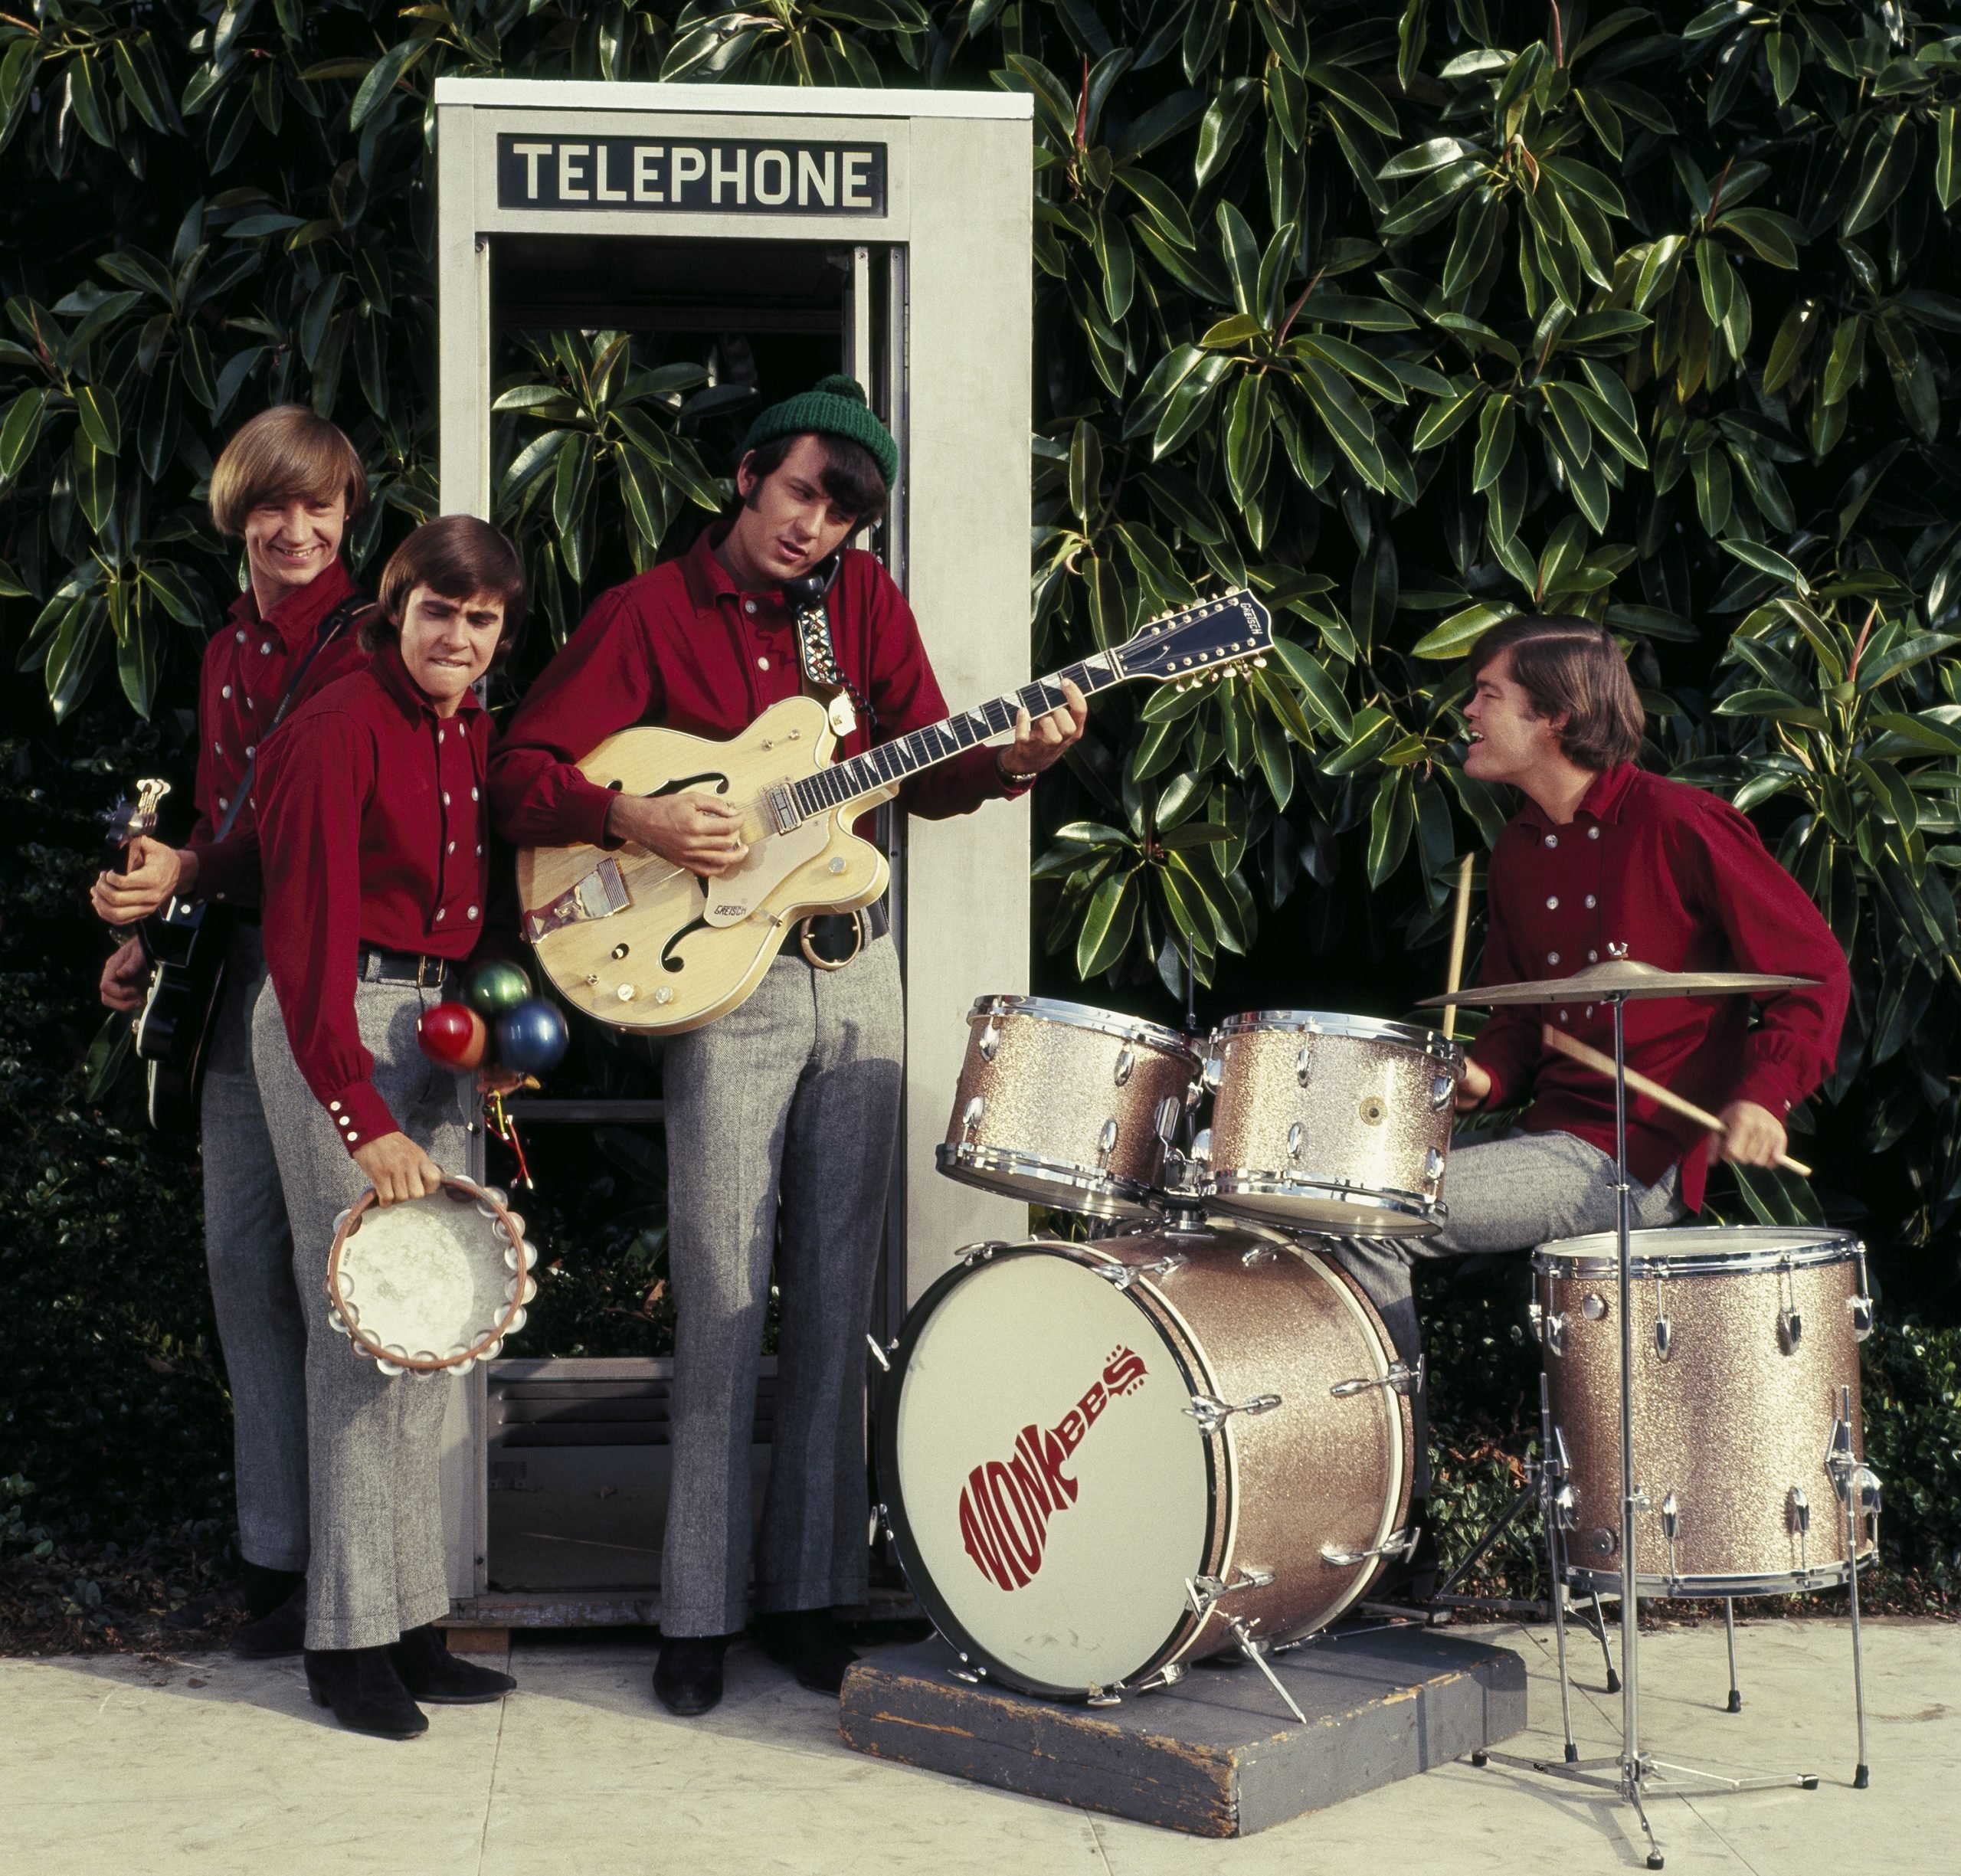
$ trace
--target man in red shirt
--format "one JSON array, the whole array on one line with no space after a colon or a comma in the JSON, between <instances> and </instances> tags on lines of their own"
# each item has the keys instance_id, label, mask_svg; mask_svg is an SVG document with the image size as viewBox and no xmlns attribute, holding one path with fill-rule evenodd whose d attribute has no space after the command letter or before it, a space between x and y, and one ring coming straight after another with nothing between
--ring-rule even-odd
<instances>
[{"instance_id":1,"label":"man in red shirt","mask_svg":"<svg viewBox=\"0 0 1961 1876\"><path fill-rule=\"evenodd\" d=\"M766 1647L807 1685L835 1693L851 1658L830 1612L863 1601L866 1563L863 1360L897 1120L903 1047L902 984L882 905L792 931L754 995L706 1027L668 1039L664 1055L672 1271L678 1317L656 1697L677 1714L706 1713L721 1698L722 1651L748 1616L751 1549L749 1454L758 1361L774 1251L783 1302L771 1475L755 1556L755 1603ZM732 512L686 555L604 595L524 700L493 754L489 784L498 832L519 845L635 843L709 878L741 863L738 811L699 791L640 799L598 788L575 765L608 735L640 722L725 738L800 687L798 653L783 584L834 571L827 604L836 661L856 720L841 748L846 757L944 719L947 712L906 601L875 558L843 543L882 513L898 464L898 449L852 379L835 378L762 413L746 437ZM939 819L1023 791L1080 735L1087 707L1071 685L1066 708L1017 722L1011 748L973 748L904 784L899 810Z\"/></svg>"},{"instance_id":2,"label":"man in red shirt","mask_svg":"<svg viewBox=\"0 0 1961 1876\"><path fill-rule=\"evenodd\" d=\"M1574 617L1511 619L1484 635L1470 656L1467 776L1518 790L1524 800L1490 856L1481 984L1557 978L1618 956L1675 971L1745 971L1815 977L1818 984L1763 997L1753 1026L1743 997L1642 1000L1624 1007L1627 1065L1720 1115L1716 1152L1741 1164L1770 1166L1786 1147L1786 1116L1831 1073L1850 991L1844 955L1812 900L1766 850L1749 820L1717 796L1635 768L1645 715L1625 660L1606 629ZM1447 1226L1430 1239L1357 1243L1344 1256L1386 1318L1403 1359L1414 1363L1421 1344L1410 1285L1411 1257L1530 1249L1554 1239L1614 1228L1616 1222L1613 1082L1544 1043L1549 1023L1611 1054L1612 1008L1577 1000L1495 1010L1471 1046L1458 1109L1524 1108L1503 1138L1453 1150L1443 1178ZM1701 1206L1711 1137L1646 1096L1629 1096L1627 1150L1632 1221L1637 1228L1668 1225Z\"/></svg>"},{"instance_id":3,"label":"man in red shirt","mask_svg":"<svg viewBox=\"0 0 1961 1876\"><path fill-rule=\"evenodd\" d=\"M367 601L339 556L344 529L365 507L368 486L357 452L341 431L306 407L283 404L254 416L229 440L213 470L208 503L216 528L243 545L249 583L205 649L201 673L195 798L199 818L185 849L147 838L136 842L131 871L104 873L91 895L100 917L122 928L158 912L173 895L202 899L234 919L199 1099L208 1269L234 1416L234 1472L248 1624L233 1639L236 1652L261 1658L300 1652L304 1603L298 1592L309 1558L302 1302L293 1284L286 1208L250 1052L250 1013L267 974L260 922L260 838L255 806L257 755L277 715L365 662L355 627ZM100 981L103 1001L113 1010L139 1010L152 966L139 938L130 937L111 956Z\"/></svg>"}]
</instances>

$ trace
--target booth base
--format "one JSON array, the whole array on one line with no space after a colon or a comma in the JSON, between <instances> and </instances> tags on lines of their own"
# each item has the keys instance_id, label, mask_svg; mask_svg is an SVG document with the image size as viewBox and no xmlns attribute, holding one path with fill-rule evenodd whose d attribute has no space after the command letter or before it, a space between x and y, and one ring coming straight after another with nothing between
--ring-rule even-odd
<instances>
[{"instance_id":1,"label":"booth base","mask_svg":"<svg viewBox=\"0 0 1961 1876\"><path fill-rule=\"evenodd\" d=\"M1525 1666L1512 1652L1413 1626L1327 1634L1271 1662L1308 1723L1296 1724L1255 1667L1197 1668L1175 1688L1126 1697L1115 1707L1049 1701L951 1678L958 1657L942 1639L872 1654L851 1668L841 1696L843 1740L861 1753L1203 1837L1243 1836L1489 1747L1524 1729L1527 1717Z\"/></svg>"}]
</instances>

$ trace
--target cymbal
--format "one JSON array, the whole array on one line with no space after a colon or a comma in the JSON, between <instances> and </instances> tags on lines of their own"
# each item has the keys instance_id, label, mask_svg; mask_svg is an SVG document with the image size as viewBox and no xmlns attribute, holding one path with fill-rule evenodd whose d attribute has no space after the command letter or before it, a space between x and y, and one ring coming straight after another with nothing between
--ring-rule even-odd
<instances>
[{"instance_id":1,"label":"cymbal","mask_svg":"<svg viewBox=\"0 0 1961 1876\"><path fill-rule=\"evenodd\" d=\"M1632 960L1615 960L1589 966L1560 978L1475 987L1468 987L1421 1000L1418 1007L1427 1008L1465 1003L1494 1007L1602 1002L1614 997L1635 1000L1710 995L1744 994L1814 985L1819 981L1802 977L1760 974L1714 972L1677 973Z\"/></svg>"}]
</instances>

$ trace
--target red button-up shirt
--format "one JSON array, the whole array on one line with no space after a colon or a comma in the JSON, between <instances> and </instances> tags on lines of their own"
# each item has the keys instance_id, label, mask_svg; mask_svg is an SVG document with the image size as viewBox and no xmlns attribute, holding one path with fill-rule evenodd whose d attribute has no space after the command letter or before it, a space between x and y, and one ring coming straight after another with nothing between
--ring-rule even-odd
<instances>
[{"instance_id":1,"label":"red button-up shirt","mask_svg":"<svg viewBox=\"0 0 1961 1876\"><path fill-rule=\"evenodd\" d=\"M226 624L208 643L202 660L198 716L199 743L194 797L199 817L188 843L198 855L198 896L251 907L261 898L260 838L255 813L248 801L223 842L215 840L216 830L229 810L254 753L329 614L356 591L343 564L337 559L306 584L288 593L262 618L250 586L229 608ZM293 699L293 709L365 661L352 620L306 668L302 686Z\"/></svg>"},{"instance_id":2,"label":"red button-up shirt","mask_svg":"<svg viewBox=\"0 0 1961 1876\"><path fill-rule=\"evenodd\" d=\"M486 772L492 728L470 693L453 717L440 717L391 647L294 710L263 757L257 792L267 863L264 923L267 960L296 1063L316 1096L335 1116L349 1148L399 1128L372 1082L373 1058L361 1041L354 1007L358 952L363 947L466 959L483 936L490 880Z\"/></svg>"},{"instance_id":3,"label":"red button-up shirt","mask_svg":"<svg viewBox=\"0 0 1961 1876\"><path fill-rule=\"evenodd\" d=\"M1479 982L1486 984L1562 977L1610 958L1621 944L1629 959L1674 971L1749 971L1815 977L1818 987L1789 990L1760 999L1761 1022L1748 1026L1749 1000L1740 996L1632 1000L1624 1007L1627 1065L1714 1112L1737 1099L1756 1103L1780 1118L1831 1073L1850 993L1845 957L1812 901L1766 851L1750 820L1727 803L1698 789L1622 764L1597 777L1570 824L1555 824L1530 803L1503 830L1490 859L1487 933ZM1611 1054L1613 1022L1609 1007L1577 1003L1496 1010L1470 1052L1492 1078L1491 1107L1532 1099L1522 1124L1528 1131L1563 1131L1614 1151L1612 1082L1544 1045L1541 1028L1549 1023ZM1632 1176L1649 1185L1679 1161L1681 1197L1692 1210L1701 1203L1710 1138L1701 1128L1642 1096L1629 1096L1627 1157Z\"/></svg>"},{"instance_id":4,"label":"red button-up shirt","mask_svg":"<svg viewBox=\"0 0 1961 1876\"><path fill-rule=\"evenodd\" d=\"M499 833L518 845L602 844L611 792L584 778L575 764L611 734L645 722L719 740L739 732L770 706L800 692L801 683L791 616L778 589L743 592L712 551L717 529L705 534L687 553L604 594L529 691L501 735L491 767L491 794ZM872 555L848 550L829 604L837 666L871 702L878 718L876 734L862 718L840 751L843 758L944 719L948 712L906 600ZM1000 781L992 751L977 748L908 779L898 797L902 810L928 818L946 818L1013 792Z\"/></svg>"}]
</instances>

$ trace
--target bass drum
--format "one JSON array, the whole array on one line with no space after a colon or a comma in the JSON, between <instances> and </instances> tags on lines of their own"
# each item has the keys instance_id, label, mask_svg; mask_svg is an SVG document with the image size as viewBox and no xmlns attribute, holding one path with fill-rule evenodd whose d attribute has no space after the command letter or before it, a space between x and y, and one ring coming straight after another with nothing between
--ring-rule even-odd
<instances>
[{"instance_id":1,"label":"bass drum","mask_svg":"<svg viewBox=\"0 0 1961 1876\"><path fill-rule=\"evenodd\" d=\"M1279 1248L1200 1229L1166 1229L1075 1244L1046 1241L975 1246L925 1294L908 1319L886 1388L879 1431L881 1488L894 1541L914 1593L973 1671L1038 1696L1089 1698L1180 1678L1186 1662L1246 1636L1266 1647L1321 1628L1361 1596L1387 1557L1403 1554L1413 1454L1411 1408L1381 1320L1347 1274L1312 1248Z\"/></svg>"}]
</instances>

